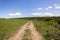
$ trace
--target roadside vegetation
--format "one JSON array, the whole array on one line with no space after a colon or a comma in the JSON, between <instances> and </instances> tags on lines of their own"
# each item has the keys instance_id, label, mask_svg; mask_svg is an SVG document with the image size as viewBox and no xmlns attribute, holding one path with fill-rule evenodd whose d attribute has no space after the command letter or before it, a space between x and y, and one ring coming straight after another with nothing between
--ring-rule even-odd
<instances>
[{"instance_id":1,"label":"roadside vegetation","mask_svg":"<svg viewBox=\"0 0 60 40\"><path fill-rule=\"evenodd\" d=\"M43 35L41 36L43 36L45 40L60 40L60 17L32 17L28 18L18 18L8 19L0 18L0 40L8 40L8 38L12 36L16 31L17 30L19 29L21 25L25 24L28 20L32 20L34 24L37 31L41 34ZM24 36L25 38L27 34L28 35L26 31L26 34ZM27 39L23 38L25 39L22 40L29 40ZM28 29L27 31L29 32Z\"/></svg>"},{"instance_id":2,"label":"roadside vegetation","mask_svg":"<svg viewBox=\"0 0 60 40\"><path fill-rule=\"evenodd\" d=\"M25 19L17 19L19 18L13 19L8 19L0 18L0 40L8 40L8 38L12 36L16 31L17 30L21 27L19 26L21 26L27 22L29 20Z\"/></svg>"},{"instance_id":3,"label":"roadside vegetation","mask_svg":"<svg viewBox=\"0 0 60 40\"><path fill-rule=\"evenodd\" d=\"M40 17L36 18L33 18L33 22L38 32L43 35L44 39L47 40L60 40L60 18L58 17L54 18L56 17L45 17L39 18Z\"/></svg>"}]
</instances>

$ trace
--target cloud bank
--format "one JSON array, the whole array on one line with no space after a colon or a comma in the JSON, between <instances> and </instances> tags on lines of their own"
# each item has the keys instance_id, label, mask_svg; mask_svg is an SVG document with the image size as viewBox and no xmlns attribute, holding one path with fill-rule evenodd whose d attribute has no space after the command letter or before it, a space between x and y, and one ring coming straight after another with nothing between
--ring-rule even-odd
<instances>
[{"instance_id":1,"label":"cloud bank","mask_svg":"<svg viewBox=\"0 0 60 40\"><path fill-rule=\"evenodd\" d=\"M32 13L33 16L40 16L38 17L47 16L51 17L54 16L60 16L60 14L57 14L57 15L53 13L46 12L44 13Z\"/></svg>"},{"instance_id":2,"label":"cloud bank","mask_svg":"<svg viewBox=\"0 0 60 40\"><path fill-rule=\"evenodd\" d=\"M10 16L21 16L22 14L18 12L14 13L7 14Z\"/></svg>"},{"instance_id":3,"label":"cloud bank","mask_svg":"<svg viewBox=\"0 0 60 40\"><path fill-rule=\"evenodd\" d=\"M38 10L38 11L43 9L41 8L37 8L32 10Z\"/></svg>"},{"instance_id":4,"label":"cloud bank","mask_svg":"<svg viewBox=\"0 0 60 40\"><path fill-rule=\"evenodd\" d=\"M60 9L60 5L54 4L54 6L56 9Z\"/></svg>"}]
</instances>

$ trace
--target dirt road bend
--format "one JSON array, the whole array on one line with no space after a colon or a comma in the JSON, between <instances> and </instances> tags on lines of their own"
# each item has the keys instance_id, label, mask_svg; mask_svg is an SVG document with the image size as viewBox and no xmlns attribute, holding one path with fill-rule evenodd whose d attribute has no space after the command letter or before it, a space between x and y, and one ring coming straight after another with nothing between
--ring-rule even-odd
<instances>
[{"instance_id":1,"label":"dirt road bend","mask_svg":"<svg viewBox=\"0 0 60 40\"><path fill-rule=\"evenodd\" d=\"M9 40L22 40L24 38L22 37L24 34L26 29L29 29L31 33L31 39L34 40L43 40L42 35L41 35L36 31L36 27L35 29L33 22L32 24L32 21L28 21L28 22L19 28L19 30L17 30L17 34L16 32L11 38L10 36Z\"/></svg>"}]
</instances>

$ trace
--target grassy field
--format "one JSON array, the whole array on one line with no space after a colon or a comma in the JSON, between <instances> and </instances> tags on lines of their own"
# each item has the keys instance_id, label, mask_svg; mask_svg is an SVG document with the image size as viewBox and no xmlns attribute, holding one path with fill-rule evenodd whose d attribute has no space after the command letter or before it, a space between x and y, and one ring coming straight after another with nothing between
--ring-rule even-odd
<instances>
[{"instance_id":1,"label":"grassy field","mask_svg":"<svg viewBox=\"0 0 60 40\"><path fill-rule=\"evenodd\" d=\"M29 20L25 19L6 19L0 18L0 40L8 40L9 37L14 34L19 27L24 24Z\"/></svg>"},{"instance_id":2,"label":"grassy field","mask_svg":"<svg viewBox=\"0 0 60 40\"><path fill-rule=\"evenodd\" d=\"M38 32L42 34L45 39L46 40L60 40L60 18L33 18L33 22Z\"/></svg>"},{"instance_id":3,"label":"grassy field","mask_svg":"<svg viewBox=\"0 0 60 40\"><path fill-rule=\"evenodd\" d=\"M15 33L17 29L19 29L20 26L24 24L29 20L32 20L35 26L35 27L39 33L41 33L45 39L46 40L60 40L60 17L33 17L31 18L27 18L19 19L21 18L17 19L1 19L0 17L0 40L8 40L9 37ZM27 35L26 33L25 35Z\"/></svg>"}]
</instances>

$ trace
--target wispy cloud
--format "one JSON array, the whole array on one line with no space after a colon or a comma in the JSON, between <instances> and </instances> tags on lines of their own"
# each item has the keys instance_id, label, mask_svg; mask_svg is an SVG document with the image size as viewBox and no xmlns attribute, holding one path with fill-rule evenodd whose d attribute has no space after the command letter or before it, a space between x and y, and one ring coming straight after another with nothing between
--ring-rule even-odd
<instances>
[{"instance_id":1,"label":"wispy cloud","mask_svg":"<svg viewBox=\"0 0 60 40\"><path fill-rule=\"evenodd\" d=\"M53 8L53 6L48 6L48 8Z\"/></svg>"},{"instance_id":2,"label":"wispy cloud","mask_svg":"<svg viewBox=\"0 0 60 40\"><path fill-rule=\"evenodd\" d=\"M60 6L55 6L56 9L60 9Z\"/></svg>"},{"instance_id":3,"label":"wispy cloud","mask_svg":"<svg viewBox=\"0 0 60 40\"><path fill-rule=\"evenodd\" d=\"M33 16L40 16L38 17L45 16L51 16L49 17L54 16L60 16L60 13L59 15L53 14L55 13L46 12L44 13L32 13Z\"/></svg>"},{"instance_id":4,"label":"wispy cloud","mask_svg":"<svg viewBox=\"0 0 60 40\"><path fill-rule=\"evenodd\" d=\"M60 5L56 4L51 5L53 6L49 6L46 8L44 9L52 9L50 8L60 9Z\"/></svg>"},{"instance_id":5,"label":"wispy cloud","mask_svg":"<svg viewBox=\"0 0 60 40\"><path fill-rule=\"evenodd\" d=\"M37 10L41 10L43 8L37 8Z\"/></svg>"},{"instance_id":6,"label":"wispy cloud","mask_svg":"<svg viewBox=\"0 0 60 40\"><path fill-rule=\"evenodd\" d=\"M49 9L50 10L50 9L54 11L54 9L56 10L56 9L60 9L60 5L57 4L49 5L48 7L45 8L37 8L33 10L41 10L44 11L42 13L37 12L37 13L32 13L33 16L60 16L59 12L60 13L59 11L56 11L52 13L52 12L48 12L49 11L45 12L46 9ZM57 14L57 12L59 13ZM43 13L44 12L44 13Z\"/></svg>"},{"instance_id":7,"label":"wispy cloud","mask_svg":"<svg viewBox=\"0 0 60 40\"><path fill-rule=\"evenodd\" d=\"M43 14L45 15L43 16L54 16L54 14L52 13L47 12Z\"/></svg>"},{"instance_id":8,"label":"wispy cloud","mask_svg":"<svg viewBox=\"0 0 60 40\"><path fill-rule=\"evenodd\" d=\"M35 8L37 9L32 9L35 10L42 10L42 8Z\"/></svg>"},{"instance_id":9,"label":"wispy cloud","mask_svg":"<svg viewBox=\"0 0 60 40\"><path fill-rule=\"evenodd\" d=\"M54 8L56 9L60 9L60 5L56 4L54 4Z\"/></svg>"},{"instance_id":10,"label":"wispy cloud","mask_svg":"<svg viewBox=\"0 0 60 40\"><path fill-rule=\"evenodd\" d=\"M32 13L33 16L40 16L40 13Z\"/></svg>"},{"instance_id":11,"label":"wispy cloud","mask_svg":"<svg viewBox=\"0 0 60 40\"><path fill-rule=\"evenodd\" d=\"M22 14L18 12L9 14L7 15L11 16L21 16Z\"/></svg>"},{"instance_id":12,"label":"wispy cloud","mask_svg":"<svg viewBox=\"0 0 60 40\"><path fill-rule=\"evenodd\" d=\"M53 6L49 6L46 8L44 9L49 9L53 8Z\"/></svg>"},{"instance_id":13,"label":"wispy cloud","mask_svg":"<svg viewBox=\"0 0 60 40\"><path fill-rule=\"evenodd\" d=\"M32 9L38 11L44 9L42 8L35 8L37 9ZM45 10L46 9L50 9L54 7L52 6L48 6L48 7L43 10Z\"/></svg>"}]
</instances>

